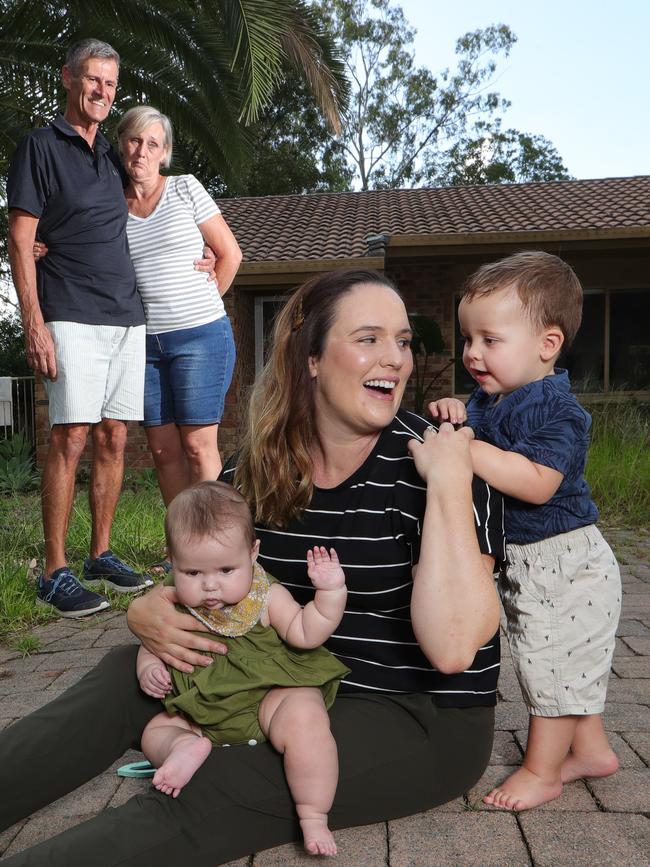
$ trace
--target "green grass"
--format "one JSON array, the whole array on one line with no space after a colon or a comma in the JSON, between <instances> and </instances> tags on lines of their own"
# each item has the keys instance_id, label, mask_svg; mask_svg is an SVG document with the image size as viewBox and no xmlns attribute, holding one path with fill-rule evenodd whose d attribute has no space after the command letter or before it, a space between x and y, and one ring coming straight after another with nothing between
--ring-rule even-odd
<instances>
[{"instance_id":1,"label":"green grass","mask_svg":"<svg viewBox=\"0 0 650 867\"><path fill-rule=\"evenodd\" d=\"M36 605L35 600L36 580L34 571L42 565L43 539L39 493L16 494L0 501L0 634L0 641L21 652L32 652L37 649L36 639L28 634L32 627L57 619L55 613ZM144 572L162 558L164 552L163 509L160 493L149 486L140 486L135 490L126 489L121 496L111 538L111 544L116 553L134 568ZM82 491L76 496L67 541L67 552L70 564L77 575L81 574L83 560L87 557L90 535L90 518L86 492ZM131 596L108 592L113 609L125 610L128 606Z\"/></svg>"},{"instance_id":2,"label":"green grass","mask_svg":"<svg viewBox=\"0 0 650 867\"><path fill-rule=\"evenodd\" d=\"M593 417L592 439L586 471L586 477L591 489L592 495L601 513L601 523L607 526L630 529L650 526L650 414L647 406L628 401L602 404L588 407Z\"/></svg>"}]
</instances>

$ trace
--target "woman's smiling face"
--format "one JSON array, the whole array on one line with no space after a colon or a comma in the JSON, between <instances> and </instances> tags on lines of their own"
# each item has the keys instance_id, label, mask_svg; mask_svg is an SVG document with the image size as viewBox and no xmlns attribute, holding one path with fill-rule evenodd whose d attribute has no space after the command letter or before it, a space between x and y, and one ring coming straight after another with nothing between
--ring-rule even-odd
<instances>
[{"instance_id":1,"label":"woman's smiling face","mask_svg":"<svg viewBox=\"0 0 650 867\"><path fill-rule=\"evenodd\" d=\"M314 382L317 426L321 434L327 430L365 435L379 431L388 425L399 408L413 365L410 343L412 334L405 307L399 295L387 286L375 283L363 283L357 285L338 302L335 319L326 338L322 356L309 359L310 373Z\"/></svg>"}]
</instances>

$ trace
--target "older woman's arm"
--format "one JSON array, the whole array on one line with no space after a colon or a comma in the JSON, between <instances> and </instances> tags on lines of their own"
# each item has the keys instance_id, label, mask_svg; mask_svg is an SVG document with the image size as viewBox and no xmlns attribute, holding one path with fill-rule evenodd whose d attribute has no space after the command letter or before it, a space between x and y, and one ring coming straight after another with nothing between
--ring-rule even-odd
<instances>
[{"instance_id":1,"label":"older woman's arm","mask_svg":"<svg viewBox=\"0 0 650 867\"><path fill-rule=\"evenodd\" d=\"M222 215L216 215L198 225L207 246L211 248L216 258L214 265L214 272L218 290L222 296L227 292L236 274L242 259L242 254L236 239Z\"/></svg>"},{"instance_id":2,"label":"older woman's arm","mask_svg":"<svg viewBox=\"0 0 650 867\"><path fill-rule=\"evenodd\" d=\"M450 424L443 424L438 434L428 432L423 443L413 441L408 445L420 474L427 483L427 503L422 529L422 539L419 563L415 572L411 606L411 614L415 635L423 651L432 664L444 674L464 671L471 663L478 649L495 634L499 621L499 603L492 575L493 558L481 554L476 536L472 498L472 468L469 446L472 432L465 429L455 432Z\"/></svg>"}]
</instances>

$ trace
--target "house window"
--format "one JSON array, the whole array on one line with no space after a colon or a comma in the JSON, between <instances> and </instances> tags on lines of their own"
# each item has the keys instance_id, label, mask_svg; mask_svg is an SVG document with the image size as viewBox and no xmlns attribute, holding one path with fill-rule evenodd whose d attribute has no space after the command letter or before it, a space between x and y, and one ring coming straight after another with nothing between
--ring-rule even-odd
<instances>
[{"instance_id":1,"label":"house window","mask_svg":"<svg viewBox=\"0 0 650 867\"><path fill-rule=\"evenodd\" d=\"M255 376L260 373L267 359L268 346L274 321L277 314L287 300L287 296L275 295L255 296L254 314L255 330Z\"/></svg>"},{"instance_id":2,"label":"house window","mask_svg":"<svg viewBox=\"0 0 650 867\"><path fill-rule=\"evenodd\" d=\"M559 365L568 369L575 392L596 394L617 391L650 391L650 337L647 327L650 316L650 292L646 290L586 290L584 297L582 325L571 348L560 357ZM456 315L455 320L455 394L470 394L475 384L462 364L462 340ZM460 297L455 298L456 314Z\"/></svg>"}]
</instances>

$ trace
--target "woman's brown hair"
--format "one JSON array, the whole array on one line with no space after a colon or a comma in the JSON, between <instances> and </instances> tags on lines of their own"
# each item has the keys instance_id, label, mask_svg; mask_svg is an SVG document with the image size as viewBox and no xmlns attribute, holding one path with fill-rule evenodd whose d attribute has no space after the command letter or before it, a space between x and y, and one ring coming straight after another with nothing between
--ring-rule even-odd
<instances>
[{"instance_id":1,"label":"woman's brown hair","mask_svg":"<svg viewBox=\"0 0 650 867\"><path fill-rule=\"evenodd\" d=\"M318 441L315 418L313 382L309 370L309 358L321 358L328 334L335 320L338 302L358 285L370 283L386 286L397 293L397 289L387 277L370 269L348 269L335 271L310 279L296 290L276 318L268 360L253 389L248 416L248 424L233 480L253 509L256 521L269 525L284 526L310 503L313 492L312 449Z\"/></svg>"}]
</instances>

